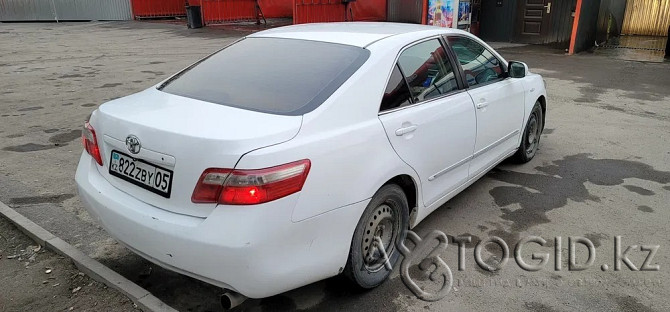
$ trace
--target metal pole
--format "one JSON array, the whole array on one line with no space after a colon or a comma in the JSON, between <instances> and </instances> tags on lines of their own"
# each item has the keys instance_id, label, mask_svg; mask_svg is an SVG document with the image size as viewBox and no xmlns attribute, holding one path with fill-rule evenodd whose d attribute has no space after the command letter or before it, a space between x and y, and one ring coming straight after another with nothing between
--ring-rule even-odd
<instances>
[{"instance_id":1,"label":"metal pole","mask_svg":"<svg viewBox=\"0 0 670 312\"><path fill-rule=\"evenodd\" d=\"M59 21L54 0L51 0L52 7L54 14L55 19L58 24L59 22Z\"/></svg>"}]
</instances>

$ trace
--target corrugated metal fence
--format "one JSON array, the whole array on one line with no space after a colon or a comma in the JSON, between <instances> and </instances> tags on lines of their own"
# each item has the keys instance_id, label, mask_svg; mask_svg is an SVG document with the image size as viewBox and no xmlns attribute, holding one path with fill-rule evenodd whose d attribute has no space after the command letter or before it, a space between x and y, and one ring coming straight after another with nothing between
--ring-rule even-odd
<instances>
[{"instance_id":1,"label":"corrugated metal fence","mask_svg":"<svg viewBox=\"0 0 670 312\"><path fill-rule=\"evenodd\" d=\"M354 21L387 21L387 0L366 0L364 1L355 1L351 3L351 19Z\"/></svg>"},{"instance_id":2,"label":"corrugated metal fence","mask_svg":"<svg viewBox=\"0 0 670 312\"><path fill-rule=\"evenodd\" d=\"M340 22L345 21L350 13L346 13L346 7L341 0L295 0L293 18L295 24L322 22Z\"/></svg>"},{"instance_id":3,"label":"corrugated metal fence","mask_svg":"<svg viewBox=\"0 0 670 312\"><path fill-rule=\"evenodd\" d=\"M295 0L293 19L295 24L307 23L326 22L359 21L386 21L387 0L379 0L355 1L346 4L339 0Z\"/></svg>"},{"instance_id":4,"label":"corrugated metal fence","mask_svg":"<svg viewBox=\"0 0 670 312\"><path fill-rule=\"evenodd\" d=\"M423 13L423 7L424 1L420 0L389 0L387 12L388 12L388 21L391 22L418 23L422 23Z\"/></svg>"},{"instance_id":5,"label":"corrugated metal fence","mask_svg":"<svg viewBox=\"0 0 670 312\"><path fill-rule=\"evenodd\" d=\"M131 0L132 5L133 17L137 19L146 18L186 16L186 11L185 9L187 1L183 0Z\"/></svg>"},{"instance_id":6,"label":"corrugated metal fence","mask_svg":"<svg viewBox=\"0 0 670 312\"><path fill-rule=\"evenodd\" d=\"M106 0L102 1L90 0L0 0L0 21L40 21L79 20L127 20L131 19L131 10L129 0Z\"/></svg>"},{"instance_id":7,"label":"corrugated metal fence","mask_svg":"<svg viewBox=\"0 0 670 312\"><path fill-rule=\"evenodd\" d=\"M635 35L666 36L670 25L670 0L628 0L627 3L622 30L622 34Z\"/></svg>"},{"instance_id":8,"label":"corrugated metal fence","mask_svg":"<svg viewBox=\"0 0 670 312\"><path fill-rule=\"evenodd\" d=\"M258 15L256 8L257 3L256 0L201 0L202 4L201 8L204 20L206 24L213 24L244 21L255 21Z\"/></svg>"}]
</instances>

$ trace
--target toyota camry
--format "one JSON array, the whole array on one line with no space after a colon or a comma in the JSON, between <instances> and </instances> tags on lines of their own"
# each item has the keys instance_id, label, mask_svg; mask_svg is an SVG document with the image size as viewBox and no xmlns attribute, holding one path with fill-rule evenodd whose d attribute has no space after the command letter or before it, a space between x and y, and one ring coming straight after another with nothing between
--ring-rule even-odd
<instances>
[{"instance_id":1,"label":"toyota camry","mask_svg":"<svg viewBox=\"0 0 670 312\"><path fill-rule=\"evenodd\" d=\"M90 214L118 241L146 259L164 267L248 297L267 297L342 273L362 288L373 288L386 280L399 258L398 246L407 231L506 158L522 163L530 161L536 154L546 115L546 93L543 80L522 62L508 61L477 37L459 30L409 24L355 22L298 25L268 30L249 35L201 60L147 90L102 104L85 123L82 138L85 147L75 175L79 193Z\"/></svg>"}]
</instances>

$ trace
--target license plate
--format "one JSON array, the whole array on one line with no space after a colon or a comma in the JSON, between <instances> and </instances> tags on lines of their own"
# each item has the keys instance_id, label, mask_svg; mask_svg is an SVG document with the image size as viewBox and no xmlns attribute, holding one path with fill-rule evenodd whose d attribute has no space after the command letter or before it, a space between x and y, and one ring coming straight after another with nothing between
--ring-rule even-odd
<instances>
[{"instance_id":1,"label":"license plate","mask_svg":"<svg viewBox=\"0 0 670 312\"><path fill-rule=\"evenodd\" d=\"M110 159L109 172L112 175L120 178L166 198L170 197L173 172L170 170L154 165L140 159L137 159L123 153L116 151L112 151Z\"/></svg>"}]
</instances>

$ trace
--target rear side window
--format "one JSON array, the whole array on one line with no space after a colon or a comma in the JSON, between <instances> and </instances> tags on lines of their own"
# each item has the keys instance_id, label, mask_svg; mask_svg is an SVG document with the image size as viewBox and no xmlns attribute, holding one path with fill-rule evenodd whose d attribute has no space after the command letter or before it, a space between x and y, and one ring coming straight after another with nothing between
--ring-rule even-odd
<instances>
[{"instance_id":1,"label":"rear side window","mask_svg":"<svg viewBox=\"0 0 670 312\"><path fill-rule=\"evenodd\" d=\"M384 111L389 110L408 105L410 104L410 95L408 86L398 66L396 64L391 75L382 100L380 111Z\"/></svg>"},{"instance_id":2,"label":"rear side window","mask_svg":"<svg viewBox=\"0 0 670 312\"><path fill-rule=\"evenodd\" d=\"M214 54L190 68L177 75L160 88L164 92L223 105L261 112L284 115L302 115L315 109L346 81L368 58L369 51L359 47L314 41L273 38L247 38Z\"/></svg>"},{"instance_id":3,"label":"rear side window","mask_svg":"<svg viewBox=\"0 0 670 312\"><path fill-rule=\"evenodd\" d=\"M458 60L462 66L469 86L474 86L493 82L501 80L505 78L505 72L501 61L499 60L489 51L485 47L471 39L463 37L449 37L448 41L456 55Z\"/></svg>"},{"instance_id":4,"label":"rear side window","mask_svg":"<svg viewBox=\"0 0 670 312\"><path fill-rule=\"evenodd\" d=\"M414 102L418 102L440 96L459 89L453 68L447 56L446 51L438 39L434 39L428 41L422 42L408 48L402 52L398 59L398 63L407 81Z\"/></svg>"}]
</instances>

